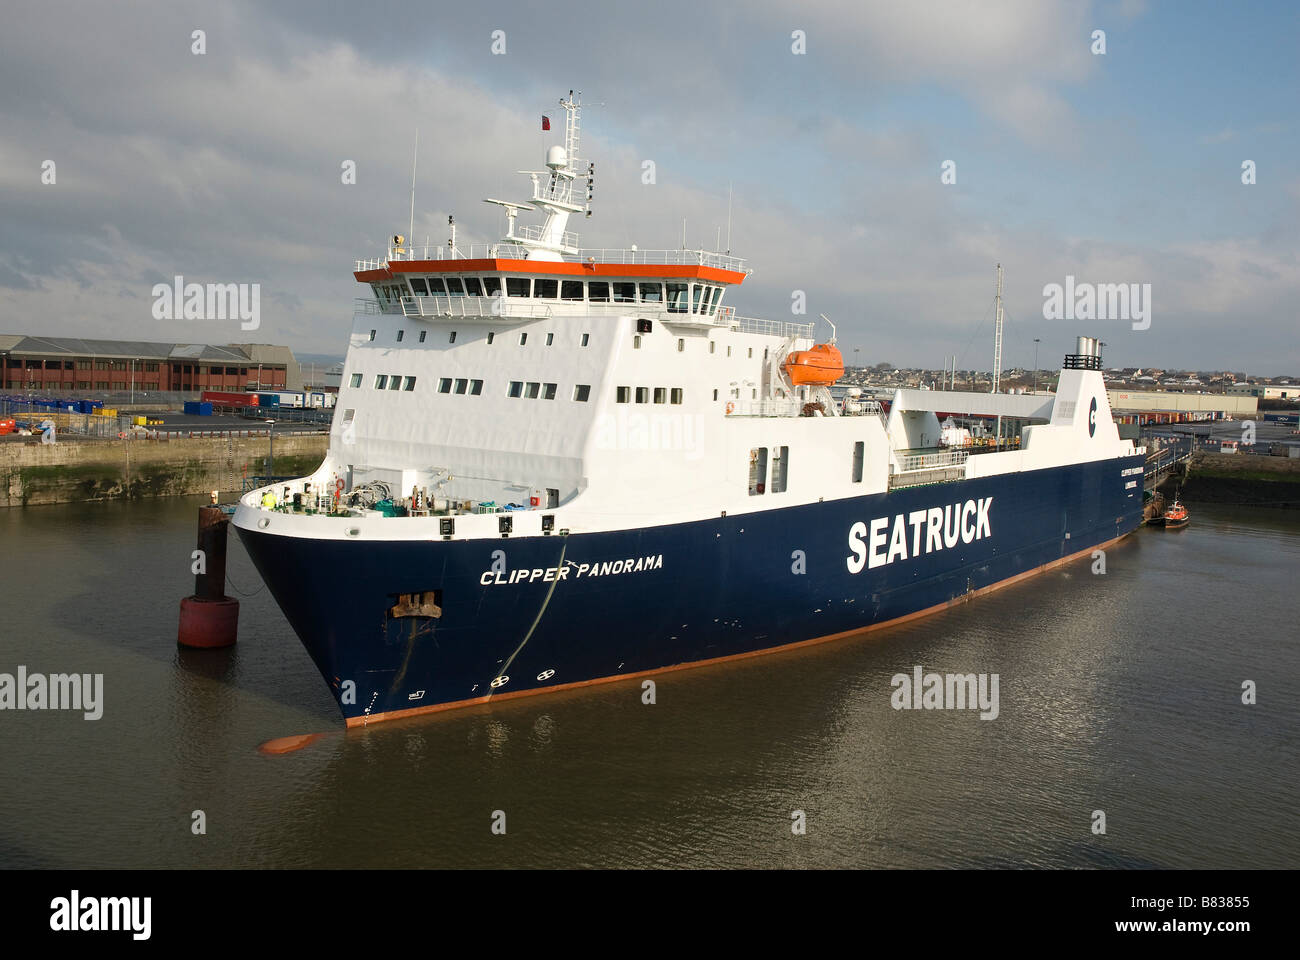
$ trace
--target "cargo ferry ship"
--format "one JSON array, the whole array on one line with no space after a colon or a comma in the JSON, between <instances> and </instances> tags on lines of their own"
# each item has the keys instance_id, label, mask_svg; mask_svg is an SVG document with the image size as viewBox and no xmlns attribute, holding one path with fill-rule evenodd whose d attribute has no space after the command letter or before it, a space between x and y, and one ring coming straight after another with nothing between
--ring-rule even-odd
<instances>
[{"instance_id":1,"label":"cargo ferry ship","mask_svg":"<svg viewBox=\"0 0 1300 960\"><path fill-rule=\"evenodd\" d=\"M326 459L312 475L242 496L232 519L253 561L335 696L348 725L610 681L830 640L938 610L1110 544L1141 523L1143 450L1117 434L1102 377L1099 342L1081 336L1064 361L1055 395L898 390L886 409L874 402L836 403L828 388L844 374L840 351L811 324L743 317L726 301L751 273L738 257L701 250L581 249L568 221L591 210L595 166L578 158L580 103L566 98L564 144L550 147L527 200L501 201L508 227L499 243L478 247L423 247L396 235L385 256L354 265L368 295L358 300ZM955 412L1011 418L1021 425L1014 446L941 447L940 417ZM517 225L519 214L537 215L537 224Z\"/></svg>"}]
</instances>

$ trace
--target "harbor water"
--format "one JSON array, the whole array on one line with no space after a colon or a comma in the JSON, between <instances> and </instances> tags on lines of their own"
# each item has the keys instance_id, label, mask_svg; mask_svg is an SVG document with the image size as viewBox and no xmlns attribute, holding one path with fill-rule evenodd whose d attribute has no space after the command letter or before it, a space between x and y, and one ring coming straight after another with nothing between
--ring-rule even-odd
<instances>
[{"instance_id":1,"label":"harbor water","mask_svg":"<svg viewBox=\"0 0 1300 960\"><path fill-rule=\"evenodd\" d=\"M0 865L7 867L551 868L558 867L1045 867L1300 867L1300 704L1294 694L1300 675L1300 516L1293 512L1192 506L1192 525L1177 532L1143 528L1096 560L1085 558L930 617L819 646L659 676L651 699L639 679L346 731L323 682L232 534L228 591L241 602L239 643L226 651L190 651L176 647L178 601L191 591L197 497L0 510L0 672L103 674L102 717L52 710L0 710ZM982 720L977 710L895 709L894 676L925 672L998 675L998 716ZM325 733L300 751L270 756L257 748L276 737ZM1247 680L1258 702L1242 703Z\"/></svg>"}]
</instances>

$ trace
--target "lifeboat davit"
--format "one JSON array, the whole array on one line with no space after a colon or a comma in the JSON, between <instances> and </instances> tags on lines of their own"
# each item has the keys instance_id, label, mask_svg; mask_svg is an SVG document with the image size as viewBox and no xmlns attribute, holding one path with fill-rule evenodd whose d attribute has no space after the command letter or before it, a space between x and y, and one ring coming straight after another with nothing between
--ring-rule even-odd
<instances>
[{"instance_id":1,"label":"lifeboat davit","mask_svg":"<svg viewBox=\"0 0 1300 960\"><path fill-rule=\"evenodd\" d=\"M844 367L842 355L836 346L829 344L819 344L806 351L798 351L789 355L783 364L783 369L793 385L829 386L844 376Z\"/></svg>"}]
</instances>

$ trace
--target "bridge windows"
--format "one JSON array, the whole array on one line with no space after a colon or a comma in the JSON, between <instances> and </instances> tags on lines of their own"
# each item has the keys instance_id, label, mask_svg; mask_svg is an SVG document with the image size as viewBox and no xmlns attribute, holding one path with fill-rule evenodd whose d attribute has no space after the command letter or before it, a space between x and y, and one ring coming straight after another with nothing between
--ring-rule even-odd
<instances>
[{"instance_id":1,"label":"bridge windows","mask_svg":"<svg viewBox=\"0 0 1300 960\"><path fill-rule=\"evenodd\" d=\"M415 295L420 296L427 296L428 292L425 280L422 278L412 278L410 281L411 287Z\"/></svg>"},{"instance_id":2,"label":"bridge windows","mask_svg":"<svg viewBox=\"0 0 1300 960\"><path fill-rule=\"evenodd\" d=\"M560 295L561 299L568 301L581 301L585 298L583 289L584 285L582 281L574 281L566 280L561 283L561 290Z\"/></svg>"},{"instance_id":3,"label":"bridge windows","mask_svg":"<svg viewBox=\"0 0 1300 960\"><path fill-rule=\"evenodd\" d=\"M661 283L654 283L644 282L640 284L641 298L641 302L652 302L656 303L663 302L663 288Z\"/></svg>"},{"instance_id":4,"label":"bridge windows","mask_svg":"<svg viewBox=\"0 0 1300 960\"><path fill-rule=\"evenodd\" d=\"M446 280L447 291L449 296L461 297L465 295L461 278L449 277Z\"/></svg>"},{"instance_id":5,"label":"bridge windows","mask_svg":"<svg viewBox=\"0 0 1300 960\"><path fill-rule=\"evenodd\" d=\"M446 287L442 278L429 278L428 282L429 290L429 294L435 296L446 296L447 292Z\"/></svg>"},{"instance_id":6,"label":"bridge windows","mask_svg":"<svg viewBox=\"0 0 1300 960\"><path fill-rule=\"evenodd\" d=\"M545 278L538 278L533 281L533 297L539 299L556 299L558 292L558 281L553 279Z\"/></svg>"},{"instance_id":7,"label":"bridge windows","mask_svg":"<svg viewBox=\"0 0 1300 960\"><path fill-rule=\"evenodd\" d=\"M506 293L508 297L526 297L530 296L531 282L530 278L510 277L506 277Z\"/></svg>"},{"instance_id":8,"label":"bridge windows","mask_svg":"<svg viewBox=\"0 0 1300 960\"><path fill-rule=\"evenodd\" d=\"M470 277L464 279L467 296L480 297L483 295L480 280L477 278Z\"/></svg>"},{"instance_id":9,"label":"bridge windows","mask_svg":"<svg viewBox=\"0 0 1300 960\"><path fill-rule=\"evenodd\" d=\"M691 312L698 315L700 312L701 297L707 305L708 300L708 287L698 284L692 284L692 289Z\"/></svg>"},{"instance_id":10,"label":"bridge windows","mask_svg":"<svg viewBox=\"0 0 1300 960\"><path fill-rule=\"evenodd\" d=\"M484 277L482 281L484 290L484 295L490 297L499 295L501 290L501 279L498 277Z\"/></svg>"},{"instance_id":11,"label":"bridge windows","mask_svg":"<svg viewBox=\"0 0 1300 960\"><path fill-rule=\"evenodd\" d=\"M668 312L679 313L687 313L687 294L688 284L670 282L666 284L667 296L666 300Z\"/></svg>"},{"instance_id":12,"label":"bridge windows","mask_svg":"<svg viewBox=\"0 0 1300 960\"><path fill-rule=\"evenodd\" d=\"M636 282L614 282L611 284L612 292L613 302L618 303L631 303L636 301Z\"/></svg>"},{"instance_id":13,"label":"bridge windows","mask_svg":"<svg viewBox=\"0 0 1300 960\"><path fill-rule=\"evenodd\" d=\"M610 283L605 281L592 281L588 283L588 296L589 302L596 303L607 303L610 299Z\"/></svg>"},{"instance_id":14,"label":"bridge windows","mask_svg":"<svg viewBox=\"0 0 1300 960\"><path fill-rule=\"evenodd\" d=\"M722 293L722 287L714 287L713 293L708 312L712 316L715 312Z\"/></svg>"}]
</instances>

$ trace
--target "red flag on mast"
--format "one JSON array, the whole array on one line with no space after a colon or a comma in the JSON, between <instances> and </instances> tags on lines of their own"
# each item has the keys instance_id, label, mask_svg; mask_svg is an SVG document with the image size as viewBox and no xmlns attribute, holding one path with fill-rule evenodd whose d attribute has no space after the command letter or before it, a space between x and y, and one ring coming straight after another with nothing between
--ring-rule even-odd
<instances>
[{"instance_id":1,"label":"red flag on mast","mask_svg":"<svg viewBox=\"0 0 1300 960\"><path fill-rule=\"evenodd\" d=\"M542 131L549 131L551 127L550 126L550 119L548 116L542 115Z\"/></svg>"}]
</instances>

